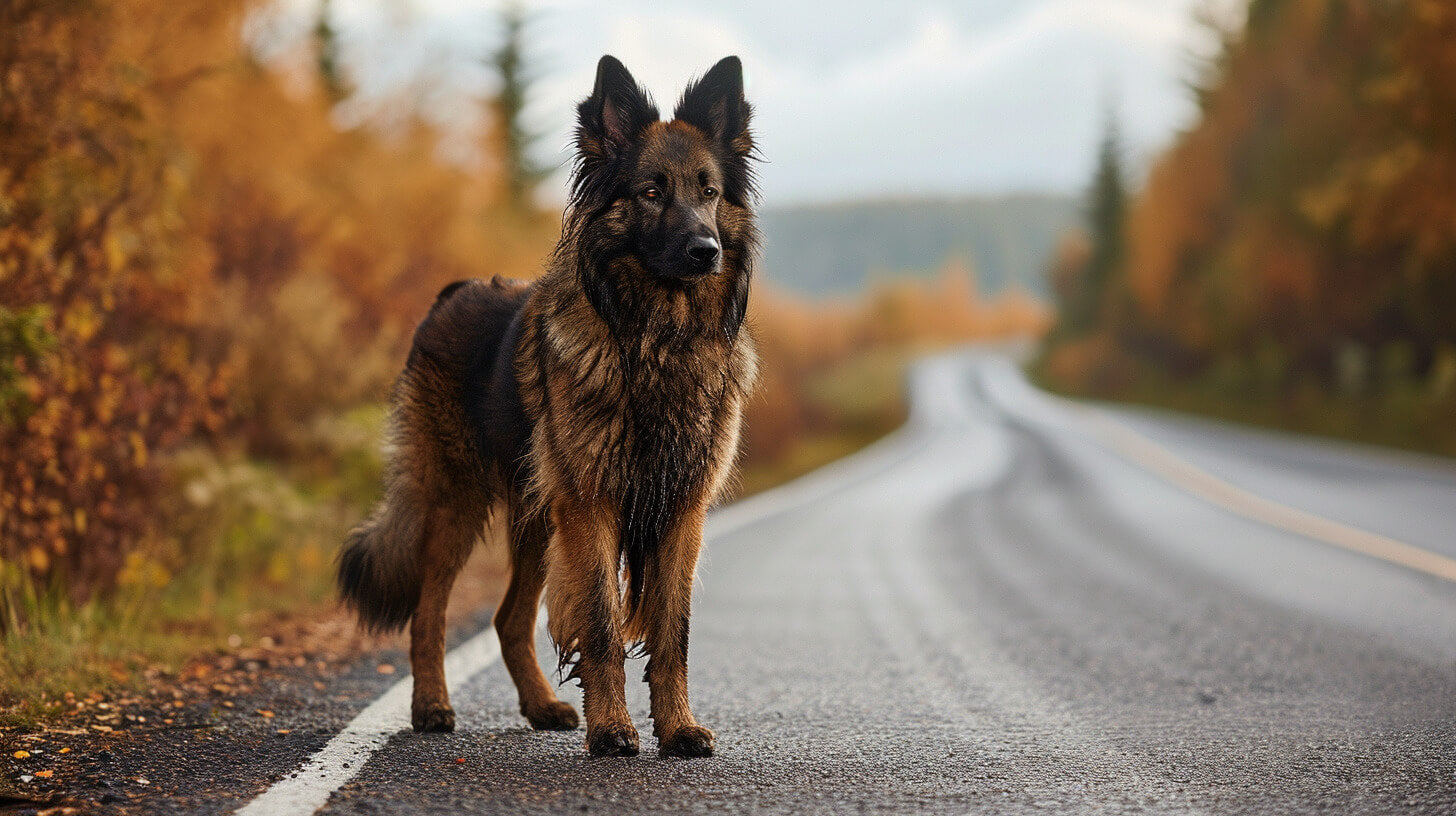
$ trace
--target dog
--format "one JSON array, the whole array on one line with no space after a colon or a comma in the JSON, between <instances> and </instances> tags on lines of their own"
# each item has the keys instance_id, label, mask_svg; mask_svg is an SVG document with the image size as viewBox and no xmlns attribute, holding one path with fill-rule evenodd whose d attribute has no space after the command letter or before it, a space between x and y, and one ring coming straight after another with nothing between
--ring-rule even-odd
<instances>
[{"instance_id":1,"label":"dog","mask_svg":"<svg viewBox=\"0 0 1456 816\"><path fill-rule=\"evenodd\" d=\"M739 58L725 57L685 89L670 121L661 121L655 104L618 59L603 56L591 95L579 105L575 161L562 234L543 276L533 283L502 279L460 281L444 287L418 329L391 398L384 499L347 540L337 563L340 593L368 630L411 629L412 725L419 732L452 731L455 721L444 678L445 608L453 581L488 523L503 524L508 533L512 579L494 618L504 663L518 691L521 712L536 729L576 729L579 717L549 686L534 652L535 619L544 586L550 635L558 652L558 671L582 686L587 750L595 756L632 756L640 741L625 703L625 660L631 648L646 654L654 735L662 756L707 757L714 752L714 733L697 722L689 706L687 676L690 601L707 510L732 480L745 401L756 378L757 358L744 322L760 238L756 223L755 147Z\"/></svg>"}]
</instances>

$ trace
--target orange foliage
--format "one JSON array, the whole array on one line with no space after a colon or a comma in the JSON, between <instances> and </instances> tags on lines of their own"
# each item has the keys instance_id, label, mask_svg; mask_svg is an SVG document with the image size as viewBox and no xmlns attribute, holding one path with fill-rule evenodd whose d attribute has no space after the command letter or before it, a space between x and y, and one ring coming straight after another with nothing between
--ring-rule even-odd
<instances>
[{"instance_id":1,"label":"orange foliage","mask_svg":"<svg viewBox=\"0 0 1456 816\"><path fill-rule=\"evenodd\" d=\"M530 274L554 237L555 220L503 211L496 179L446 166L434 158L435 135L419 127L392 141L365 130L340 131L320 94L289 94L273 72L257 64L240 38L250 2L119 0L60 5L29 0L0 6L0 258L0 558L44 580L59 580L79 597L111 582L130 548L151 531L159 455L190 439L243 440L249 450L284 457L308 440L310 423L323 413L381 397L399 364L410 326L438 288L453 278L492 273Z\"/></svg>"},{"instance_id":2,"label":"orange foliage","mask_svg":"<svg viewBox=\"0 0 1456 816\"><path fill-rule=\"evenodd\" d=\"M1456 123L1456 10L1448 0L1252 0L1245 29L1229 33L1198 94L1203 116L1155 165L1128 218L1129 251L1122 290L1102 293L1108 303L1131 296L1133 315L1104 314L1100 330L1129 352L1178 377L1203 375L1229 360L1234 367L1256 365L1258 355L1287 361L1286 384L1302 377L1333 389L1351 343L1366 349L1408 346L1415 376L1434 376L1442 351L1456 338Z\"/></svg>"},{"instance_id":3,"label":"orange foliage","mask_svg":"<svg viewBox=\"0 0 1456 816\"><path fill-rule=\"evenodd\" d=\"M221 386L216 370L195 358L192 334L197 316L185 271L167 252L179 230L178 198L169 178L164 134L149 117L162 82L174 78L173 67L136 64L136 38L125 35L130 17L103 6L18 2L0 5L0 76L6 84L0 103L0 356L0 557L42 576L55 574L77 588L105 582L120 568L122 553L146 521L146 504L155 481L154 452L219 421Z\"/></svg>"}]
</instances>

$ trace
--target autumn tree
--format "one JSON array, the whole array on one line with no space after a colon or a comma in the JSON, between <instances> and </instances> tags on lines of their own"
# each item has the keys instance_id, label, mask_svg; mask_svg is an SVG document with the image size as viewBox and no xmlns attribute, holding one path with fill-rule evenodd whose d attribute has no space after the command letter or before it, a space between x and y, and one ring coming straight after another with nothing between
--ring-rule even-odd
<instances>
[{"instance_id":1,"label":"autumn tree","mask_svg":"<svg viewBox=\"0 0 1456 816\"><path fill-rule=\"evenodd\" d=\"M1445 435L1456 422L1456 191L1456 7L1448 0L1253 0L1239 27L1214 29L1222 44L1193 84L1199 117L1155 163L1140 194L1122 207L1102 171L1093 197L1108 202L1093 219L1093 245L1082 275L1059 275L1070 283L1067 322L1094 340L1075 349L1081 367L1111 358L1126 371L1153 372L1244 398L1271 399L1287 405L1363 400L1372 408L1357 424L1370 424L1386 414L1402 416L1408 443ZM1096 235L1123 208L1128 212L1124 244L1100 240Z\"/></svg>"}]
</instances>

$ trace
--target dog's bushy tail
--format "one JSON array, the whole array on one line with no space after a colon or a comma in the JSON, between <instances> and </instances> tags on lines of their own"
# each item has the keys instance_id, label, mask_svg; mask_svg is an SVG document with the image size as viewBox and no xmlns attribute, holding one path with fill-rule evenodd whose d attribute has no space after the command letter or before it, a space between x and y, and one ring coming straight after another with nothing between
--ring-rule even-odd
<instances>
[{"instance_id":1,"label":"dog's bushy tail","mask_svg":"<svg viewBox=\"0 0 1456 816\"><path fill-rule=\"evenodd\" d=\"M422 582L421 547L424 523L421 514L396 502L387 501L379 506L371 516L350 533L340 554L338 565L338 584L343 600L357 613L360 625L370 632L387 632L400 630L409 622L419 601Z\"/></svg>"}]
</instances>

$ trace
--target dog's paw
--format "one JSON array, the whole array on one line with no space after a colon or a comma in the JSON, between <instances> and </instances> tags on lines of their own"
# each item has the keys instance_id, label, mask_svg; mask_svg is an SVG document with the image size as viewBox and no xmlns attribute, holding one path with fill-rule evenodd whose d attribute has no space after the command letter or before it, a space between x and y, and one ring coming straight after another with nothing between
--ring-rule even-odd
<instances>
[{"instance_id":1,"label":"dog's paw","mask_svg":"<svg viewBox=\"0 0 1456 816\"><path fill-rule=\"evenodd\" d=\"M575 730L579 724L578 714L570 704L560 701L554 701L546 705L538 708L523 711L534 730Z\"/></svg>"},{"instance_id":2,"label":"dog's paw","mask_svg":"<svg viewBox=\"0 0 1456 816\"><path fill-rule=\"evenodd\" d=\"M700 725L690 725L678 729L665 739L659 739L659 753L663 756L690 758L712 757L714 750L714 735L712 731Z\"/></svg>"},{"instance_id":3,"label":"dog's paw","mask_svg":"<svg viewBox=\"0 0 1456 816\"><path fill-rule=\"evenodd\" d=\"M422 733L446 733L453 732L455 725L455 718L453 709L448 706L442 707L416 708L412 709L412 725L414 731Z\"/></svg>"},{"instance_id":4,"label":"dog's paw","mask_svg":"<svg viewBox=\"0 0 1456 816\"><path fill-rule=\"evenodd\" d=\"M639 741L637 731L631 726L614 725L593 730L589 728L586 742L588 751L592 756L618 756L629 757L639 754Z\"/></svg>"}]
</instances>

